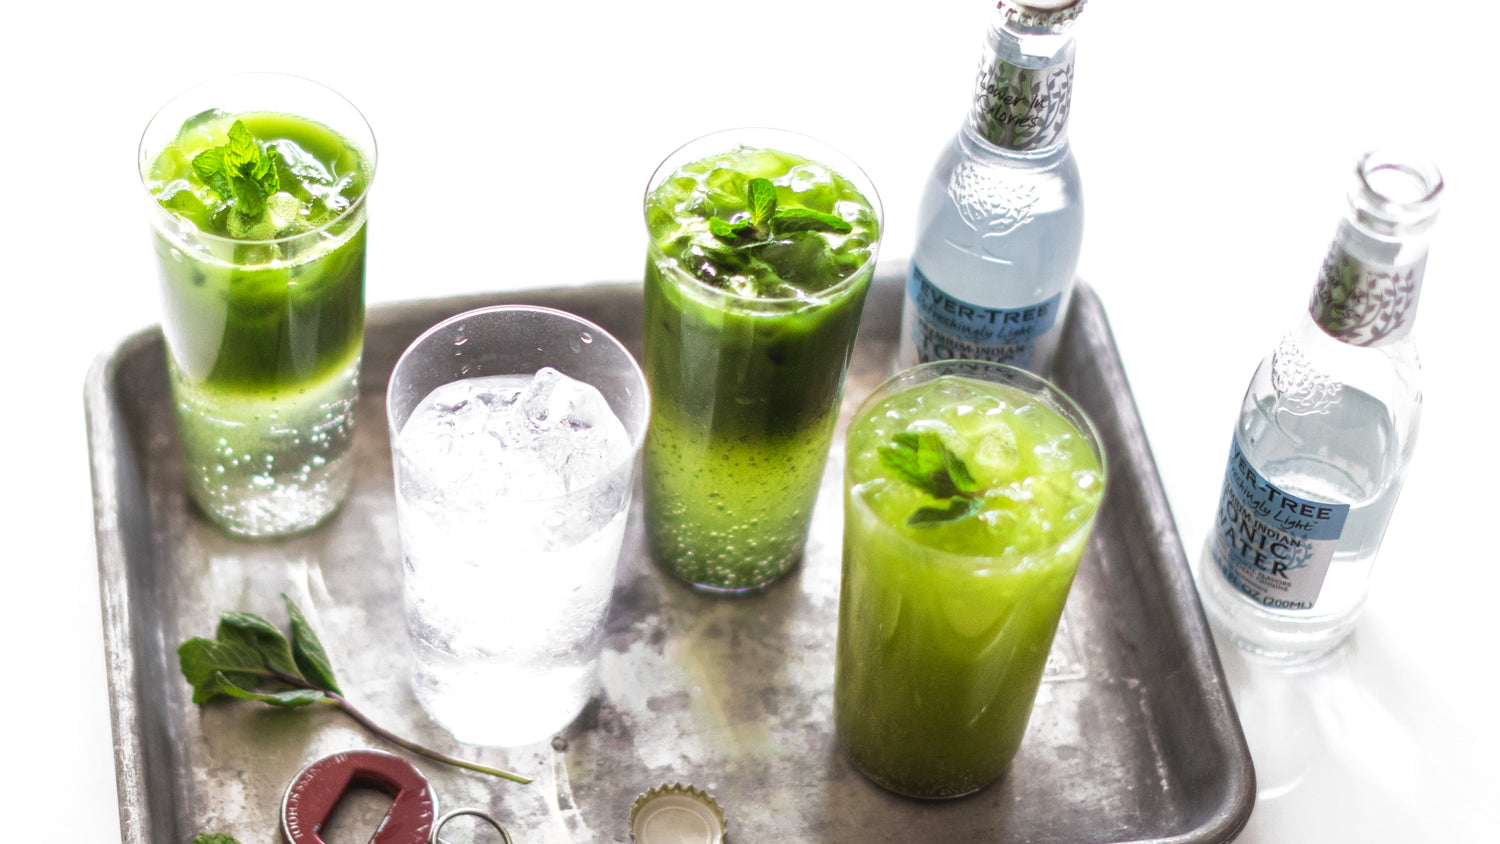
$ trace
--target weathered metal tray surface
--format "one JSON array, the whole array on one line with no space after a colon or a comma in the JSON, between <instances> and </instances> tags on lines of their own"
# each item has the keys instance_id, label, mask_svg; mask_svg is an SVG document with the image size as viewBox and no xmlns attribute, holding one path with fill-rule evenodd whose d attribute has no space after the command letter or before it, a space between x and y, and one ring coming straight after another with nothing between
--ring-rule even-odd
<instances>
[{"instance_id":1,"label":"weathered metal tray surface","mask_svg":"<svg viewBox=\"0 0 1500 844\"><path fill-rule=\"evenodd\" d=\"M320 633L347 695L378 722L426 744L536 776L522 786L412 758L431 779L441 808L483 807L505 822L517 842L628 842L627 813L638 792L667 781L691 782L712 792L727 810L731 842L1193 842L1230 840L1244 824L1253 805L1254 771L1105 316L1093 291L1079 286L1055 377L1088 411L1102 432L1112 475L1106 503L1064 617L1064 626L1021 751L1003 781L967 799L928 803L893 796L870 784L843 759L832 731L833 656L840 562L842 427L828 465L804 562L788 579L755 598L728 601L694 594L657 570L643 551L637 498L618 574L598 695L564 735L535 746L507 750L459 746L425 718L408 687L399 555L383 397L389 370L411 339L444 316L502 300L549 304L593 319L638 352L642 334L638 283L498 295L377 306L370 311L357 433L358 480L352 498L331 523L308 535L276 543L234 541L212 528L185 500L159 330L142 331L99 360L88 378L87 397L103 612L124 842L187 842L200 832L228 832L247 844L277 841L282 791L305 764L337 750L384 745L331 709L281 711L244 701L195 706L176 666L175 646L193 635L212 635L220 611L245 609L284 625L280 594L292 596ZM882 266L869 300L843 403L844 419L889 372L899 319L902 267ZM385 805L362 794L340 823L371 824L347 841L366 841ZM495 595L496 613L523 596Z\"/></svg>"}]
</instances>

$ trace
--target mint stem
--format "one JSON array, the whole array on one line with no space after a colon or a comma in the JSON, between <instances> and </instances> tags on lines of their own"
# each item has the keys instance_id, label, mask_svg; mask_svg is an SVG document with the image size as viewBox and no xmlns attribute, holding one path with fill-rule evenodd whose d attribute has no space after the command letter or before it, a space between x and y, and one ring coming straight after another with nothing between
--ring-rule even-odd
<instances>
[{"instance_id":1,"label":"mint stem","mask_svg":"<svg viewBox=\"0 0 1500 844\"><path fill-rule=\"evenodd\" d=\"M295 687L319 690L348 716L374 734L402 748L437 762L506 779L523 785L531 783L531 779L520 775L458 758L426 747L396 734L374 722L340 694L316 686L303 679L271 669L270 674L279 681Z\"/></svg>"}]
</instances>

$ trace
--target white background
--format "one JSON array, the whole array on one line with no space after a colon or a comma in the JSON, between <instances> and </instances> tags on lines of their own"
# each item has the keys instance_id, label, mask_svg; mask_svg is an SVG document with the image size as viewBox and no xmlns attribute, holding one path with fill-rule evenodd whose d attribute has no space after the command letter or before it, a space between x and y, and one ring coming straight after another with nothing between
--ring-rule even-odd
<instances>
[{"instance_id":1,"label":"white background","mask_svg":"<svg viewBox=\"0 0 1500 844\"><path fill-rule=\"evenodd\" d=\"M928 167L963 119L990 6L983 0L787 0L501 3L95 3L54 0L0 13L0 236L8 306L0 358L7 389L5 527L4 800L7 839L100 842L118 838L82 398L87 365L124 335L156 322L156 292L134 155L140 130L158 107L185 87L219 73L273 69L315 78L342 92L364 110L380 141L368 274L369 302L639 277L644 247L639 195L654 165L681 142L729 125L776 125L821 137L860 162L876 182L888 217L884 257L909 255L915 202ZM1496 512L1482 492L1494 483L1492 374L1497 323L1495 119L1495 4L1417 4L1404 0L1310 0L1286 4L1092 0L1080 27L1072 139L1084 173L1088 218L1081 273L1102 295L1186 546L1195 555L1215 503L1235 411L1252 368L1307 304L1356 154L1377 144L1411 144L1438 162L1448 182L1417 326L1425 360L1426 412L1414 464L1377 565L1372 600L1350 647L1309 671L1267 671L1224 653L1260 776L1262 794L1243 842L1472 841L1495 828L1487 805L1500 784L1495 706Z\"/></svg>"}]
</instances>

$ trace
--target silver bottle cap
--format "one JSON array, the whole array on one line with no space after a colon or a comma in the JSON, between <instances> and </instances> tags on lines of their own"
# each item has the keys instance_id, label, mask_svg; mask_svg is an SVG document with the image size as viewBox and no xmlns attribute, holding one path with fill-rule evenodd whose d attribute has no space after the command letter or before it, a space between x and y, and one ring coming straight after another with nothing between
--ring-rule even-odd
<instances>
[{"instance_id":1,"label":"silver bottle cap","mask_svg":"<svg viewBox=\"0 0 1500 844\"><path fill-rule=\"evenodd\" d=\"M1006 18L1016 25L1029 28L1045 28L1071 21L1077 18L1087 0L998 0L997 7Z\"/></svg>"},{"instance_id":2,"label":"silver bottle cap","mask_svg":"<svg viewBox=\"0 0 1500 844\"><path fill-rule=\"evenodd\" d=\"M637 844L720 844L727 833L727 819L715 799L702 790L690 785L671 783L653 788L639 795L631 806L629 819L631 838Z\"/></svg>"}]
</instances>

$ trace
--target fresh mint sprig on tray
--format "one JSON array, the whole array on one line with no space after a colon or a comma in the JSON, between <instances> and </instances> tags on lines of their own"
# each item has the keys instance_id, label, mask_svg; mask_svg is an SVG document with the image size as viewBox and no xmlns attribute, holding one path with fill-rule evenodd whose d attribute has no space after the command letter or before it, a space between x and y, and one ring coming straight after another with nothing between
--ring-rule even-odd
<instances>
[{"instance_id":1,"label":"fresh mint sprig on tray","mask_svg":"<svg viewBox=\"0 0 1500 844\"><path fill-rule=\"evenodd\" d=\"M929 431L900 433L892 437L892 445L879 447L878 453L881 464L900 479L937 499L949 501L946 507L923 507L916 510L907 520L908 527L923 528L955 523L980 512L983 495L966 463L946 446L939 434Z\"/></svg>"},{"instance_id":2,"label":"fresh mint sprig on tray","mask_svg":"<svg viewBox=\"0 0 1500 844\"><path fill-rule=\"evenodd\" d=\"M279 177L271 158L241 121L235 120L230 129L227 143L198 153L191 162L195 175L224 201L235 201L240 212L246 217L253 218L261 214L269 197L280 188Z\"/></svg>"},{"instance_id":3,"label":"fresh mint sprig on tray","mask_svg":"<svg viewBox=\"0 0 1500 844\"><path fill-rule=\"evenodd\" d=\"M396 745L431 760L525 784L532 781L526 777L443 754L396 735L372 722L342 695L322 643L293 602L283 594L290 621L290 639L275 626L257 615L240 612L222 612L215 639L191 638L177 648L181 672L194 690L193 703L204 703L220 697L257 701L283 708L296 708L320 703L333 704L368 730ZM197 842L197 844L228 844L221 841Z\"/></svg>"}]
</instances>

